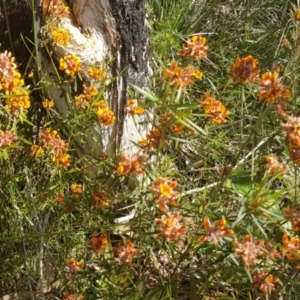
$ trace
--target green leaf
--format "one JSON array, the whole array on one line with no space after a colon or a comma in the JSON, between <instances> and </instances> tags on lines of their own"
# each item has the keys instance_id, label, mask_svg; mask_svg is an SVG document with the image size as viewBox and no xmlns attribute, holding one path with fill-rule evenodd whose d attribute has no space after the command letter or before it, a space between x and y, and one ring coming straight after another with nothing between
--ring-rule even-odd
<instances>
[{"instance_id":1,"label":"green leaf","mask_svg":"<svg viewBox=\"0 0 300 300\"><path fill-rule=\"evenodd\" d=\"M191 120L187 119L184 120L186 121L185 123L182 119L181 122L182 123L185 125L194 129L200 133L204 134L202 135L207 135L207 132L205 131L193 122ZM189 125L187 124L188 122L189 124Z\"/></svg>"},{"instance_id":2,"label":"green leaf","mask_svg":"<svg viewBox=\"0 0 300 300\"><path fill-rule=\"evenodd\" d=\"M160 101L159 98L156 97L152 92L148 91L146 91L133 84L131 84L132 87L141 94L147 99L153 102L158 102Z\"/></svg>"},{"instance_id":3,"label":"green leaf","mask_svg":"<svg viewBox=\"0 0 300 300\"><path fill-rule=\"evenodd\" d=\"M238 186L243 186L253 187L254 184L258 182L259 182L259 178L257 174L247 170L237 169L235 170L234 171L232 177L232 183Z\"/></svg>"}]
</instances>

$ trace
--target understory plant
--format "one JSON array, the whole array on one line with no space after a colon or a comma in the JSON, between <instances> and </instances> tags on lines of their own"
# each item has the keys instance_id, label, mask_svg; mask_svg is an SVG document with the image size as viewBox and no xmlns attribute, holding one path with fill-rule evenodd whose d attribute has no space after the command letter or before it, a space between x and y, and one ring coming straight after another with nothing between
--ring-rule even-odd
<instances>
[{"instance_id":1,"label":"understory plant","mask_svg":"<svg viewBox=\"0 0 300 300\"><path fill-rule=\"evenodd\" d=\"M1 295L16 293L28 299L228 299L297 299L299 290L300 248L299 166L300 162L299 72L300 8L288 1L259 1L253 5L247 1L164 1L148 0L148 6L153 56L151 86L148 90L132 85L129 92L132 98L127 100L126 113L138 123L140 115L149 113L148 131L135 142L136 152L120 151L114 155L103 153L97 156L85 150L87 129L96 123L105 128L118 121L105 98L106 90L113 80L106 71L107 61L101 66L90 66L88 72L94 81L88 83L80 74L82 64L76 55L65 56L58 62L52 61L56 78L46 79L38 69L21 75L17 63L19 57L13 57L9 50L0 53L0 194L1 258L0 287ZM61 88L71 105L68 113L60 116L46 89L50 86ZM68 32L46 24L50 43L68 44ZM62 3L58 15L67 10Z\"/></svg>"}]
</instances>

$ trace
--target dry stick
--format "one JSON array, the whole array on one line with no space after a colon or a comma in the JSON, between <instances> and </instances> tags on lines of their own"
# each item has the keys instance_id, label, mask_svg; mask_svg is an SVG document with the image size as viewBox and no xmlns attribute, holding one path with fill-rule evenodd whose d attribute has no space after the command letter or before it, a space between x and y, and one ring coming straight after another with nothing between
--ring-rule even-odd
<instances>
[{"instance_id":1,"label":"dry stick","mask_svg":"<svg viewBox=\"0 0 300 300\"><path fill-rule=\"evenodd\" d=\"M41 234L40 244L39 259L39 264L40 280L40 284L41 300L45 300L45 295L43 287L44 278L43 273L43 267L44 247L44 237L43 233L44 233L47 226L49 217L50 215L50 211L46 214L44 219L44 223L42 224L39 219L37 210L34 204L32 191L33 189L31 185L31 182L28 175L28 171L26 167L24 171L27 183L29 197L31 201L34 208L34 212L36 220L37 220L39 229Z\"/></svg>"},{"instance_id":2,"label":"dry stick","mask_svg":"<svg viewBox=\"0 0 300 300\"><path fill-rule=\"evenodd\" d=\"M35 299L32 287L30 278L27 271L27 252L26 248L25 241L26 240L22 239L24 255L24 263L26 271L27 278L30 291L30 293L32 300L34 300ZM24 229L22 224L21 215L21 211L19 207L15 204L13 205L17 211L18 215L18 218L20 223L20 227L23 237L24 235ZM34 224L26 217L27 221L32 225Z\"/></svg>"},{"instance_id":3,"label":"dry stick","mask_svg":"<svg viewBox=\"0 0 300 300\"><path fill-rule=\"evenodd\" d=\"M41 232L42 234L40 242L40 248L39 261L40 277L40 288L41 292L42 300L45 300L44 287L44 268L43 264L44 252L44 237L43 233L45 232L48 222L51 210L45 215L44 222Z\"/></svg>"},{"instance_id":4,"label":"dry stick","mask_svg":"<svg viewBox=\"0 0 300 300\"><path fill-rule=\"evenodd\" d=\"M36 62L38 70L39 72L41 69L41 52L39 48L40 43L39 42L39 35L41 28L41 22L42 4L42 0L31 0L32 13L33 23L34 42L35 50L35 54Z\"/></svg>"}]
</instances>

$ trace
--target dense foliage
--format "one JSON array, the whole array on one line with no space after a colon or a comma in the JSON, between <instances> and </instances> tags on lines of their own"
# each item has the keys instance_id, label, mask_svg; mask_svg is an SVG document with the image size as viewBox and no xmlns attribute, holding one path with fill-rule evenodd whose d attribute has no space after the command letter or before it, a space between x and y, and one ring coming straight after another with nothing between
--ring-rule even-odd
<instances>
[{"instance_id":1,"label":"dense foliage","mask_svg":"<svg viewBox=\"0 0 300 300\"><path fill-rule=\"evenodd\" d=\"M32 70L21 74L18 65L19 57L14 58L8 48L0 54L0 196L0 251L1 255L0 296L11 293L23 294L24 299L214 299L297 299L299 291L300 247L299 227L300 223L299 187L300 143L299 93L300 33L300 9L290 1L281 0L251 1L204 1L148 0L147 5L153 57L151 87L148 91L132 85L126 109L133 119L149 112L149 131L136 142L138 149L134 154L124 151L110 156L104 153L97 157L85 152L86 129L97 121L102 127L118 122L105 98L107 86L111 81L105 67L90 66L89 73L94 82L85 82L80 74L81 62L74 54L52 63L56 79L43 78L33 63L38 57L32 52ZM67 86L71 88L65 97L74 100L68 115L59 115L47 92L47 86ZM45 28L51 43L68 44L69 33L46 23ZM64 15L68 10L62 2L58 2L51 14Z\"/></svg>"}]
</instances>

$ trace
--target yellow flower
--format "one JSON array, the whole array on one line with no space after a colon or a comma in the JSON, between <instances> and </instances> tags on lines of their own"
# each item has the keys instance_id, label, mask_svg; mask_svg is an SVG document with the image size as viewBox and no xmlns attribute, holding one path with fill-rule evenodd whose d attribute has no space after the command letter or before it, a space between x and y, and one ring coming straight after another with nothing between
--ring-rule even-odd
<instances>
[{"instance_id":1,"label":"yellow flower","mask_svg":"<svg viewBox=\"0 0 300 300\"><path fill-rule=\"evenodd\" d=\"M88 73L91 77L99 81L103 81L106 77L107 75L106 73L102 68L98 67L91 67L90 69L89 67Z\"/></svg>"},{"instance_id":2,"label":"yellow flower","mask_svg":"<svg viewBox=\"0 0 300 300\"><path fill-rule=\"evenodd\" d=\"M146 138L140 139L138 142L139 145L143 148L156 148L160 145L165 145L167 144L166 140L161 138L161 129L156 127L154 129L149 131L146 135Z\"/></svg>"},{"instance_id":3,"label":"yellow flower","mask_svg":"<svg viewBox=\"0 0 300 300\"><path fill-rule=\"evenodd\" d=\"M252 236L248 235L244 236L242 243L237 240L234 241L235 253L235 255L240 256L241 256L242 259L244 264L248 270L251 265L257 265L259 261L258 257L262 255L263 254L262 243L263 242L257 241L258 242L254 241L253 240Z\"/></svg>"},{"instance_id":4,"label":"yellow flower","mask_svg":"<svg viewBox=\"0 0 300 300\"><path fill-rule=\"evenodd\" d=\"M71 161L70 156L69 154L57 154L59 155L54 155L52 159L53 162L57 164L61 167L66 167L70 166Z\"/></svg>"},{"instance_id":5,"label":"yellow flower","mask_svg":"<svg viewBox=\"0 0 300 300\"><path fill-rule=\"evenodd\" d=\"M39 140L41 144L49 148L53 154L58 155L64 154L67 150L68 143L67 143L61 139L56 130L52 131L49 128L41 133Z\"/></svg>"},{"instance_id":6,"label":"yellow flower","mask_svg":"<svg viewBox=\"0 0 300 300\"><path fill-rule=\"evenodd\" d=\"M134 114L139 115L144 114L145 110L143 107L139 106L138 106L134 108L133 113Z\"/></svg>"},{"instance_id":7,"label":"yellow flower","mask_svg":"<svg viewBox=\"0 0 300 300\"><path fill-rule=\"evenodd\" d=\"M75 96L75 104L77 108L79 108L84 109L88 103L89 102L86 96L87 95L81 94L77 96Z\"/></svg>"},{"instance_id":8,"label":"yellow flower","mask_svg":"<svg viewBox=\"0 0 300 300\"><path fill-rule=\"evenodd\" d=\"M30 106L31 105L28 93L26 90L17 89L14 91L14 95L6 100L6 109L11 112L14 116L18 116L20 112L25 112Z\"/></svg>"},{"instance_id":9,"label":"yellow flower","mask_svg":"<svg viewBox=\"0 0 300 300\"><path fill-rule=\"evenodd\" d=\"M178 206L178 204L175 200L175 199L179 194L179 192L174 190L175 189L177 185L177 181L173 181L170 183L168 183L168 179L166 178L156 178L155 185L157 186L148 188L152 193L156 195L155 202L159 205L159 209L164 212L166 212L167 208L166 203L170 204L172 206Z\"/></svg>"},{"instance_id":10,"label":"yellow flower","mask_svg":"<svg viewBox=\"0 0 300 300\"><path fill-rule=\"evenodd\" d=\"M120 260L122 263L126 263L131 266L133 257L135 257L137 253L137 249L136 249L134 244L129 240L125 240L127 241L124 243L119 243L119 245L118 246L114 248L118 255Z\"/></svg>"},{"instance_id":11,"label":"yellow flower","mask_svg":"<svg viewBox=\"0 0 300 300\"><path fill-rule=\"evenodd\" d=\"M145 165L146 164L148 159L148 155L141 151L138 151L138 152L131 155L127 155L123 153L121 155L121 160L118 165L117 170L119 176L127 175L132 174L143 174Z\"/></svg>"},{"instance_id":12,"label":"yellow flower","mask_svg":"<svg viewBox=\"0 0 300 300\"><path fill-rule=\"evenodd\" d=\"M294 237L290 237L288 234L284 233L282 237L282 243L284 246L284 248L282 248L282 253L286 256L288 260L293 260L300 256L300 252L299 248L300 244L300 240L298 238Z\"/></svg>"},{"instance_id":13,"label":"yellow flower","mask_svg":"<svg viewBox=\"0 0 300 300\"><path fill-rule=\"evenodd\" d=\"M264 295L267 296L271 294L271 292L275 289L274 282L275 284L278 280L278 278L269 273L268 269L267 271L256 271L253 273L251 275L253 281L252 286L253 288L258 289L263 292Z\"/></svg>"},{"instance_id":14,"label":"yellow flower","mask_svg":"<svg viewBox=\"0 0 300 300\"><path fill-rule=\"evenodd\" d=\"M83 268L83 264L79 262L74 259L68 259L66 263L65 270L69 273L75 273L82 269Z\"/></svg>"},{"instance_id":15,"label":"yellow flower","mask_svg":"<svg viewBox=\"0 0 300 300\"><path fill-rule=\"evenodd\" d=\"M88 86L84 85L84 95L88 98L90 98L98 95L98 91L96 87L92 84L91 84Z\"/></svg>"},{"instance_id":16,"label":"yellow flower","mask_svg":"<svg viewBox=\"0 0 300 300\"><path fill-rule=\"evenodd\" d=\"M43 14L48 16L51 17L55 17L59 18L61 17L65 17L69 15L69 7L65 5L63 0L43 0L42 3L42 10Z\"/></svg>"},{"instance_id":17,"label":"yellow flower","mask_svg":"<svg viewBox=\"0 0 300 300\"><path fill-rule=\"evenodd\" d=\"M167 196L169 195L171 191L171 187L167 184L166 183L162 183L161 185L160 183L160 186L159 190L161 195L163 196Z\"/></svg>"},{"instance_id":18,"label":"yellow flower","mask_svg":"<svg viewBox=\"0 0 300 300\"><path fill-rule=\"evenodd\" d=\"M267 164L266 166L266 170L268 174L274 175L278 174L282 175L284 174L286 169L286 165L284 164L279 163L277 155L274 155L270 156L266 156L264 157Z\"/></svg>"},{"instance_id":19,"label":"yellow flower","mask_svg":"<svg viewBox=\"0 0 300 300\"><path fill-rule=\"evenodd\" d=\"M59 69L63 71L68 75L73 76L78 72L82 70L82 68L80 58L75 55L67 55L60 59L59 63L60 63Z\"/></svg>"},{"instance_id":20,"label":"yellow flower","mask_svg":"<svg viewBox=\"0 0 300 300\"><path fill-rule=\"evenodd\" d=\"M295 17L295 18L299 23L300 21L300 10L299 8L296 12Z\"/></svg>"},{"instance_id":21,"label":"yellow flower","mask_svg":"<svg viewBox=\"0 0 300 300\"><path fill-rule=\"evenodd\" d=\"M83 94L81 94L77 96L75 96L75 103L76 107L83 109L86 107L89 102L89 99L98 95L99 92L98 91L96 87L92 84L91 84L88 86L84 85L84 89Z\"/></svg>"},{"instance_id":22,"label":"yellow flower","mask_svg":"<svg viewBox=\"0 0 300 300\"><path fill-rule=\"evenodd\" d=\"M53 29L51 33L53 41L58 44L65 46L68 46L70 37L69 32L63 29L57 28L55 29Z\"/></svg>"},{"instance_id":23,"label":"yellow flower","mask_svg":"<svg viewBox=\"0 0 300 300\"><path fill-rule=\"evenodd\" d=\"M95 110L96 108L96 113L101 123L107 126L113 124L115 121L115 116L112 110L111 111L104 100L101 100L94 105Z\"/></svg>"},{"instance_id":24,"label":"yellow flower","mask_svg":"<svg viewBox=\"0 0 300 300\"><path fill-rule=\"evenodd\" d=\"M124 164L120 162L118 165L117 170L118 175L121 176L125 175L126 173L125 169L125 165Z\"/></svg>"},{"instance_id":25,"label":"yellow flower","mask_svg":"<svg viewBox=\"0 0 300 300\"><path fill-rule=\"evenodd\" d=\"M136 115L134 114L140 115L144 113L145 111L143 107L139 106L138 107L137 100L135 99L129 99L127 102L127 106L126 108L127 112L131 114L132 115Z\"/></svg>"},{"instance_id":26,"label":"yellow flower","mask_svg":"<svg viewBox=\"0 0 300 300\"><path fill-rule=\"evenodd\" d=\"M42 106L46 109L54 107L54 101L53 100L49 100L47 99L42 102Z\"/></svg>"},{"instance_id":27,"label":"yellow flower","mask_svg":"<svg viewBox=\"0 0 300 300\"><path fill-rule=\"evenodd\" d=\"M106 126L112 125L115 121L115 119L116 119L114 114L113 111L110 110L103 112L102 113L100 109L99 111L98 109L97 114L99 118L99 121Z\"/></svg>"},{"instance_id":28,"label":"yellow flower","mask_svg":"<svg viewBox=\"0 0 300 300\"><path fill-rule=\"evenodd\" d=\"M70 189L74 197L77 198L81 195L83 191L82 186L82 184L78 184L75 183L71 184Z\"/></svg>"},{"instance_id":29,"label":"yellow flower","mask_svg":"<svg viewBox=\"0 0 300 300\"><path fill-rule=\"evenodd\" d=\"M31 148L30 152L30 156L41 157L44 153L44 151L42 147L38 145L32 145Z\"/></svg>"},{"instance_id":30,"label":"yellow flower","mask_svg":"<svg viewBox=\"0 0 300 300\"><path fill-rule=\"evenodd\" d=\"M181 133L186 127L186 126L180 123L176 123L178 124L172 124L170 127L171 131L176 135L177 135L177 136L181 134Z\"/></svg>"},{"instance_id":31,"label":"yellow flower","mask_svg":"<svg viewBox=\"0 0 300 300\"><path fill-rule=\"evenodd\" d=\"M281 127L285 129L287 133L287 137L288 141L293 145L290 146L296 147L298 150L300 147L300 117L296 116L287 116L287 123L282 124Z\"/></svg>"},{"instance_id":32,"label":"yellow flower","mask_svg":"<svg viewBox=\"0 0 300 300\"><path fill-rule=\"evenodd\" d=\"M108 109L107 102L106 104L105 100L101 100L99 101L92 106L97 110L104 110Z\"/></svg>"},{"instance_id":33,"label":"yellow flower","mask_svg":"<svg viewBox=\"0 0 300 300\"><path fill-rule=\"evenodd\" d=\"M223 218L222 218L217 221L215 226L212 226L211 222L210 222L209 218L204 218L203 221L204 229L205 229L207 233L206 235L199 238L200 243L201 242L205 242L207 241L212 242L215 244L217 244L220 238L224 236L229 236L233 234L233 230L229 229L225 229L226 223L227 223L225 219Z\"/></svg>"},{"instance_id":34,"label":"yellow flower","mask_svg":"<svg viewBox=\"0 0 300 300\"><path fill-rule=\"evenodd\" d=\"M200 70L196 69L192 69L192 76L198 79L201 79L203 75L203 74Z\"/></svg>"},{"instance_id":35,"label":"yellow flower","mask_svg":"<svg viewBox=\"0 0 300 300\"><path fill-rule=\"evenodd\" d=\"M53 139L57 139L60 138L56 130L51 131L50 129L45 129L47 130L44 130L41 134L39 138L39 141L43 144L47 146L50 144Z\"/></svg>"},{"instance_id":36,"label":"yellow flower","mask_svg":"<svg viewBox=\"0 0 300 300\"><path fill-rule=\"evenodd\" d=\"M65 198L63 194L57 194L55 198L55 201L59 203L62 203L63 202Z\"/></svg>"},{"instance_id":37,"label":"yellow flower","mask_svg":"<svg viewBox=\"0 0 300 300\"><path fill-rule=\"evenodd\" d=\"M106 234L93 234L92 237L90 244L90 246L93 251L97 253L101 252L103 249L109 246L109 243L108 238Z\"/></svg>"},{"instance_id":38,"label":"yellow flower","mask_svg":"<svg viewBox=\"0 0 300 300\"><path fill-rule=\"evenodd\" d=\"M94 192L92 192L92 197L94 201L94 205L96 209L109 206L109 202L110 202L108 197L104 190L99 190Z\"/></svg>"}]
</instances>

